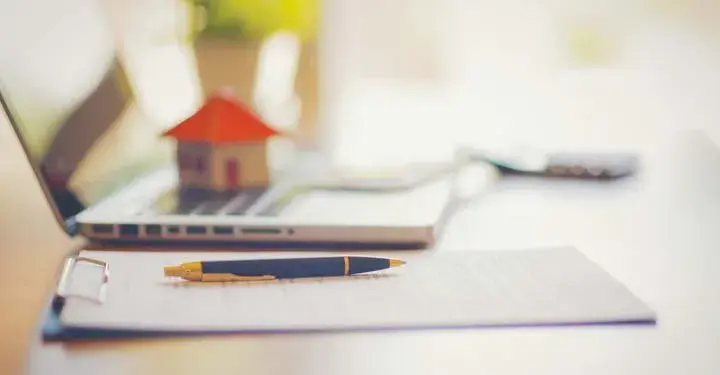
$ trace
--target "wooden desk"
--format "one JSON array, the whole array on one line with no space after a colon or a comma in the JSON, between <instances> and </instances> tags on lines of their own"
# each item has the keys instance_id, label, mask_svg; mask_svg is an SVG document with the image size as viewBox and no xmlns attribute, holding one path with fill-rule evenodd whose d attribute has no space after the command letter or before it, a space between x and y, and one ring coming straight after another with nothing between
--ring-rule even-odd
<instances>
[{"instance_id":1,"label":"wooden desk","mask_svg":"<svg viewBox=\"0 0 720 375\"><path fill-rule=\"evenodd\" d=\"M684 132L646 150L643 171L637 178L615 184L570 183L521 180L505 180L456 215L439 246L443 252L461 248L488 249L573 244L620 280L659 313L658 326L576 327L325 334L255 335L77 344L42 344L37 331L53 284L53 274L64 254L74 243L63 235L51 215L6 124L0 127L0 177L0 239L0 302L4 308L0 322L0 373L62 374L301 373L324 374L412 373L585 374L710 374L720 372L720 357L715 354L720 344L720 301L718 273L720 234L720 150L700 133Z\"/></svg>"}]
</instances>

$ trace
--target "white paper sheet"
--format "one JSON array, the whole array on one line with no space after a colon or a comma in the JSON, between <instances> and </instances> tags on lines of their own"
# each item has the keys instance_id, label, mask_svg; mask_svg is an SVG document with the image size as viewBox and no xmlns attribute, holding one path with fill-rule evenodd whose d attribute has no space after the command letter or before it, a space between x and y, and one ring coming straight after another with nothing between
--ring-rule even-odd
<instances>
[{"instance_id":1,"label":"white paper sheet","mask_svg":"<svg viewBox=\"0 0 720 375\"><path fill-rule=\"evenodd\" d=\"M654 312L621 284L574 248L510 251L408 253L394 252L391 256L409 261L406 265L371 275L353 277L246 283L193 283L163 278L163 267L187 261L268 257L288 257L288 254L137 252L86 251L81 255L109 262L111 273L103 305L75 298L69 299L61 318L64 324L71 326L181 331L271 331L449 327L651 321L656 318Z\"/></svg>"}]
</instances>

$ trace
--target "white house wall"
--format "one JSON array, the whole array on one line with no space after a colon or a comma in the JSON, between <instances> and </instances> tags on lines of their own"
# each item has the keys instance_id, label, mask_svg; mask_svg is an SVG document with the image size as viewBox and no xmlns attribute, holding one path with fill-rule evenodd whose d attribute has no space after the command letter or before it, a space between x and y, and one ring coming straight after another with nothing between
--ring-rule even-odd
<instances>
[{"instance_id":1,"label":"white house wall","mask_svg":"<svg viewBox=\"0 0 720 375\"><path fill-rule=\"evenodd\" d=\"M238 169L237 174L239 187L258 187L267 186L269 182L269 175L267 161L267 153L265 141L253 144L234 144L225 146L219 145L215 146L211 153L210 162L212 170L211 177L211 186L219 191L227 188L226 169L226 162L228 158L235 158L237 161Z\"/></svg>"}]
</instances>

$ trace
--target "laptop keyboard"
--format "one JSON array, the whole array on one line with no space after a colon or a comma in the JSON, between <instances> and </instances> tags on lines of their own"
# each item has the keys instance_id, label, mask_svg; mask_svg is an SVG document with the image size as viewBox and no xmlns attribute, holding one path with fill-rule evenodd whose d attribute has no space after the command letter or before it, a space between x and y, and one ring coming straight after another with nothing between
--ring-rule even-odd
<instances>
[{"instance_id":1,"label":"laptop keyboard","mask_svg":"<svg viewBox=\"0 0 720 375\"><path fill-rule=\"evenodd\" d=\"M151 205L140 212L140 215L163 214L204 215L212 216L223 215L245 215L250 207L266 192L266 189L250 189L239 192L226 193L222 192L188 191L181 191L178 189L172 189L163 194ZM278 210L269 210L265 209L263 212L264 216L274 216Z\"/></svg>"}]
</instances>

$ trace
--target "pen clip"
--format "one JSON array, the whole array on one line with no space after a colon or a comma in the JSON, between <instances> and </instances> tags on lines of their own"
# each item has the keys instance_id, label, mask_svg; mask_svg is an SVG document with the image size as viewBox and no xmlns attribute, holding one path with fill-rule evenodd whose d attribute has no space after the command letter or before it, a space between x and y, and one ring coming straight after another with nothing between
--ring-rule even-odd
<instances>
[{"instance_id":1,"label":"pen clip","mask_svg":"<svg viewBox=\"0 0 720 375\"><path fill-rule=\"evenodd\" d=\"M105 296L105 292L109 277L109 266L107 262L99 260L83 257L71 256L66 258L56 290L56 296L64 300L70 297L75 297L91 301L99 304L103 303ZM101 286L96 296L89 296L81 294L74 294L69 291L69 287L71 283L73 272L77 264L82 262L87 263L101 268Z\"/></svg>"},{"instance_id":2,"label":"pen clip","mask_svg":"<svg viewBox=\"0 0 720 375\"><path fill-rule=\"evenodd\" d=\"M277 278L272 275L248 276L242 276L229 273L209 273L207 274L203 274L201 281L208 282L216 282L239 281L267 281L274 280Z\"/></svg>"}]
</instances>

